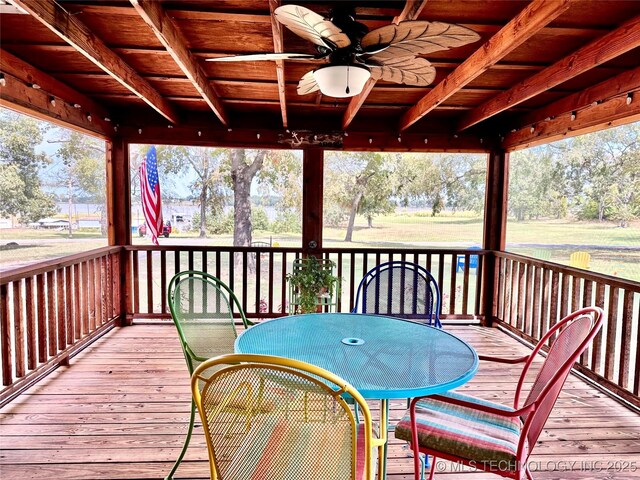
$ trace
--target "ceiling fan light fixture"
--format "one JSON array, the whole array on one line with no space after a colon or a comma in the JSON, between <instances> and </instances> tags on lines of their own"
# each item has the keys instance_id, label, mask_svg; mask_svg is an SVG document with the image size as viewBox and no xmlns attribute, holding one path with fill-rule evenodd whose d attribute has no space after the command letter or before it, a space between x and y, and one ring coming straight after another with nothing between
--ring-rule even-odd
<instances>
[{"instance_id":1,"label":"ceiling fan light fixture","mask_svg":"<svg viewBox=\"0 0 640 480\"><path fill-rule=\"evenodd\" d=\"M360 94L364 86L371 76L370 70L364 66L352 64L348 65L329 65L321 67L314 71L313 75L323 95L338 98L343 98L352 97Z\"/></svg>"}]
</instances>

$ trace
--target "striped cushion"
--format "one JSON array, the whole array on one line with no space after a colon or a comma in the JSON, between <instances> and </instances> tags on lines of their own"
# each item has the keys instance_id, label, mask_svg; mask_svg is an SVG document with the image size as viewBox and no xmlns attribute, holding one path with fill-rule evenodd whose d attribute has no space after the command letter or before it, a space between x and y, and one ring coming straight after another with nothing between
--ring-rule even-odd
<instances>
[{"instance_id":1,"label":"striped cushion","mask_svg":"<svg viewBox=\"0 0 640 480\"><path fill-rule=\"evenodd\" d=\"M522 423L519 417L508 418L470 408L455 405L433 399L424 399L416 404L416 421L419 445L435 452L441 452L475 462L506 462L515 469L517 448L522 427ZM411 441L411 424L409 411L407 411L401 421L395 428L395 437L407 441ZM450 391L446 396L507 411L513 411L513 409L497 404Z\"/></svg>"},{"instance_id":2,"label":"striped cushion","mask_svg":"<svg viewBox=\"0 0 640 480\"><path fill-rule=\"evenodd\" d=\"M273 418L268 418L261 422L255 422L242 444L233 454L233 459L225 465L223 448L213 448L221 478L228 480L283 480L308 478L309 472L316 472L324 480L351 480L351 436L350 427L346 424L290 422ZM364 425L360 424L357 431L356 480L365 480L364 443ZM377 449L373 449L372 455L377 453Z\"/></svg>"}]
</instances>

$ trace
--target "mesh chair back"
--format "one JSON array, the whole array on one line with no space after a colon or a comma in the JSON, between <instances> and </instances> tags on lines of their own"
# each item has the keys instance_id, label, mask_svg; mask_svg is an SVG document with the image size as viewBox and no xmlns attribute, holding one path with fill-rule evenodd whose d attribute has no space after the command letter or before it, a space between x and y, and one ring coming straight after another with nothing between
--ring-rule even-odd
<instances>
[{"instance_id":1,"label":"mesh chair back","mask_svg":"<svg viewBox=\"0 0 640 480\"><path fill-rule=\"evenodd\" d=\"M557 334L538 373L535 378L524 404L526 406L537 403L535 410L523 416L525 423L525 429L526 439L530 448L534 446L554 405L574 363L587 348L601 327L603 320L603 311L597 307L588 307L570 314L553 327L540 341L532 353L521 375L516 394L515 405L517 409L520 394L529 368L534 358L538 352L552 335Z\"/></svg>"},{"instance_id":2,"label":"mesh chair back","mask_svg":"<svg viewBox=\"0 0 640 480\"><path fill-rule=\"evenodd\" d=\"M371 463L367 456L371 449L371 418L364 399L344 381L332 374L312 365L284 358L258 355L228 355L207 361L198 368L192 378L193 394L201 416L210 454L212 479L235 480L255 478L278 480L321 478L325 480L354 479L357 465L356 450L358 430L354 416L342 396L347 392L357 401L365 416L366 431L365 461Z\"/></svg>"},{"instance_id":3,"label":"mesh chair back","mask_svg":"<svg viewBox=\"0 0 640 480\"><path fill-rule=\"evenodd\" d=\"M232 353L234 349L234 342L237 335L234 320L234 312L239 313L246 327L248 323L237 299L228 286L215 277L204 272L184 271L174 276L169 285L169 304L173 320L177 327L189 369L190 375L203 360L226 353Z\"/></svg>"},{"instance_id":4,"label":"mesh chair back","mask_svg":"<svg viewBox=\"0 0 640 480\"><path fill-rule=\"evenodd\" d=\"M359 285L353 312L387 315L407 319L441 327L439 318L440 304L440 294L436 281L428 271L419 265L409 262L396 261L384 263L370 270L364 277Z\"/></svg>"}]
</instances>

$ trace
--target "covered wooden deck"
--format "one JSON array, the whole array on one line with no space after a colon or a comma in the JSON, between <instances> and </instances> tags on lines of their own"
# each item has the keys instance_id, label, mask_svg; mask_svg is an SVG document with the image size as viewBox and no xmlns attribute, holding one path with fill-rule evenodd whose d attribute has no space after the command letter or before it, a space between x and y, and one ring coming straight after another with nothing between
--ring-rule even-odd
<instances>
[{"instance_id":1,"label":"covered wooden deck","mask_svg":"<svg viewBox=\"0 0 640 480\"><path fill-rule=\"evenodd\" d=\"M0 410L1 428L0 477L8 479L162 479L170 469L182 445L187 423L190 398L186 368L173 324L162 322L114 329L70 360L70 366L63 366ZM640 417L575 376L571 375L531 458L535 479L619 479L640 478ZM480 397L506 403L513 395L519 367L483 365L474 379L462 388ZM475 326L444 326L450 331L471 343L479 353L498 353L505 356L527 354L527 348L498 329ZM176 478L209 479L206 446L196 427L196 435ZM392 438L389 456L389 478L396 480L413 479L413 463L402 443ZM438 463L439 478L472 480L488 478L489 474L466 471L448 463ZM396 421L404 411L404 401L392 402L392 421Z\"/></svg>"}]
</instances>

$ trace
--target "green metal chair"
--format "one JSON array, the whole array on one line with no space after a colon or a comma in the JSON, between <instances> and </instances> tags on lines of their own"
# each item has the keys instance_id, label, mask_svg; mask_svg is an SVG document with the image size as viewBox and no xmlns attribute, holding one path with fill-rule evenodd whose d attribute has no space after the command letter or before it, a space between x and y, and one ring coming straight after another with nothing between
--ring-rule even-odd
<instances>
[{"instance_id":1,"label":"green metal chair","mask_svg":"<svg viewBox=\"0 0 640 480\"><path fill-rule=\"evenodd\" d=\"M248 321L235 294L226 284L219 279L207 273L198 271L184 271L177 274L171 279L168 289L168 301L172 317L177 329L190 376L202 362L210 358L229 353L233 353L235 340L237 336L234 314L239 314L245 329L254 324ZM183 458L189 445L194 425L196 405L192 398L189 425L187 435L182 449L174 465L164 480L171 480Z\"/></svg>"}]
</instances>

